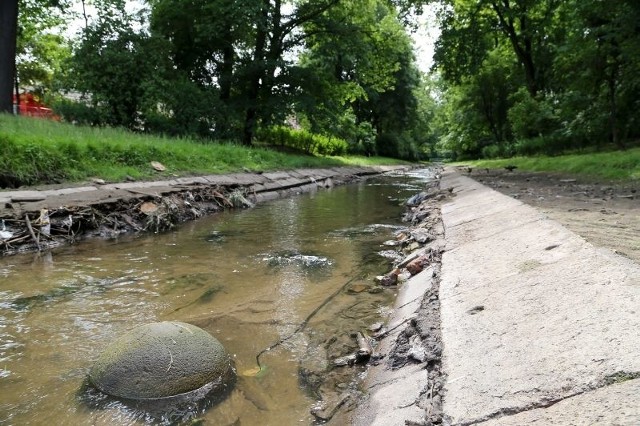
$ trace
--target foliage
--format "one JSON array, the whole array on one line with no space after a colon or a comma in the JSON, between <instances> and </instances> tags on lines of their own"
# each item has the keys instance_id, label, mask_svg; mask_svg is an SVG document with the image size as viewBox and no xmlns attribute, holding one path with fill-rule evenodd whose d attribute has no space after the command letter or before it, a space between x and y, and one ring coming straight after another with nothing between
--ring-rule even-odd
<instances>
[{"instance_id":1,"label":"foliage","mask_svg":"<svg viewBox=\"0 0 640 426\"><path fill-rule=\"evenodd\" d=\"M459 84L451 86L445 93L445 106L440 111L442 124L444 128L440 146L449 151L455 152L458 157L477 157L483 152L485 147L495 145L501 156L509 152L508 143L512 135L512 131L508 118L508 112L513 103L510 95L514 88L512 57L497 47L494 51L490 52L479 67L475 75L461 79Z\"/></svg>"},{"instance_id":2,"label":"foliage","mask_svg":"<svg viewBox=\"0 0 640 426\"><path fill-rule=\"evenodd\" d=\"M538 136L553 130L553 123L555 119L553 111L549 103L542 99L537 99L531 96L527 89L522 88L512 96L513 105L509 111L509 120L511 124L514 135L519 139L526 139Z\"/></svg>"},{"instance_id":3,"label":"foliage","mask_svg":"<svg viewBox=\"0 0 640 426\"><path fill-rule=\"evenodd\" d=\"M64 120L70 123L82 125L98 126L106 122L106 118L101 116L101 111L95 108L93 108L86 102L81 100L77 101L71 100L64 97L56 96L51 95L48 99L47 104L53 108L57 114Z\"/></svg>"},{"instance_id":4,"label":"foliage","mask_svg":"<svg viewBox=\"0 0 640 426\"><path fill-rule=\"evenodd\" d=\"M17 41L16 56L17 78L20 85L24 90L28 87L42 95L51 85L53 75L61 69L62 63L70 54L70 50L62 36L52 31L65 23L60 7L44 7L41 1L31 0L21 0L19 6L19 27Z\"/></svg>"},{"instance_id":5,"label":"foliage","mask_svg":"<svg viewBox=\"0 0 640 426\"><path fill-rule=\"evenodd\" d=\"M346 141L336 137L314 134L304 130L295 130L285 126L274 126L269 128L262 128L259 132L257 136L260 142L270 145L284 147L288 147L308 154L334 156L344 155L347 153L348 145Z\"/></svg>"},{"instance_id":6,"label":"foliage","mask_svg":"<svg viewBox=\"0 0 640 426\"><path fill-rule=\"evenodd\" d=\"M419 151L418 147L423 141L418 134L411 132L411 127L420 122L416 92L420 90L421 79L416 67L409 37L399 21L396 11L385 2L378 0L360 0L341 3L304 27L307 37L307 50L302 56L298 73L302 93L297 100L296 110L309 124L310 131L337 135L349 141L350 151L367 155L378 154L404 158L417 158Z\"/></svg>"},{"instance_id":7,"label":"foliage","mask_svg":"<svg viewBox=\"0 0 640 426\"><path fill-rule=\"evenodd\" d=\"M419 111L424 97L419 96L421 76L416 67L411 40L404 25L409 23L403 13L418 6L410 1L398 3L400 10L387 0L357 0L349 3L336 0L303 0L290 3L262 0L148 0L148 14L128 15L125 0L86 0L97 12L97 18L85 21L85 26L69 52L60 38L39 30L66 16L52 13L51 2L58 3L68 12L69 1L50 0L45 4L32 0L20 0L34 6L23 13L21 19L32 23L25 41L24 66L23 77L48 85L54 73L55 91L48 98L66 121L102 126L123 127L134 131L193 137L205 140L234 140L251 146L257 131L267 135L294 115L313 134L311 146L318 152L342 152L344 143L334 141L346 139L350 152L368 155L379 153L403 158L419 158L427 139L419 129L427 129ZM296 134L291 143L299 145L300 136ZM315 142L326 136L327 142Z\"/></svg>"},{"instance_id":8,"label":"foliage","mask_svg":"<svg viewBox=\"0 0 640 426\"><path fill-rule=\"evenodd\" d=\"M626 149L640 137L640 6L637 0L511 0L441 0L439 10L440 36L436 43L435 66L428 80L417 70L409 31L412 27L409 11L419 15L422 6L434 0L302 0L286 3L281 0L148 0L148 19L126 14L126 0L85 0L99 11L97 20L88 23L72 49L50 29L66 21L70 0L20 0L17 66L20 81L45 91L55 81L49 97L66 120L100 126L118 126L142 132L191 137L206 140L234 140L250 146L257 135L287 134L292 146L322 146L314 138L346 141L350 154L391 156L412 159L445 154L455 158L502 157L517 154L551 154L611 146ZM2 25L9 37L1 41L0 87L8 95L13 73L8 25ZM292 117L305 128L306 136L279 128ZM10 14L16 0L1 3ZM80 99L69 100L71 92L80 92ZM2 109L10 110L5 98Z\"/></svg>"},{"instance_id":9,"label":"foliage","mask_svg":"<svg viewBox=\"0 0 640 426\"><path fill-rule=\"evenodd\" d=\"M640 136L638 125L640 121L640 35L637 29L640 9L632 0L596 1L521 0L509 2L490 0L452 0L447 2L440 15L441 35L436 45L435 70L442 78L444 105L438 108L435 120L441 130L438 148L458 158L493 157L514 155L553 154L591 147L602 148L611 144L624 149Z\"/></svg>"},{"instance_id":10,"label":"foliage","mask_svg":"<svg viewBox=\"0 0 640 426\"><path fill-rule=\"evenodd\" d=\"M96 112L102 122L96 124L118 126L134 129L139 126L142 100L144 96L144 84L154 70L148 58L149 53L145 48L148 38L142 33L133 31L127 17L116 16L102 18L84 30L80 44L66 64L66 79L67 87L86 95L86 100Z\"/></svg>"}]
</instances>

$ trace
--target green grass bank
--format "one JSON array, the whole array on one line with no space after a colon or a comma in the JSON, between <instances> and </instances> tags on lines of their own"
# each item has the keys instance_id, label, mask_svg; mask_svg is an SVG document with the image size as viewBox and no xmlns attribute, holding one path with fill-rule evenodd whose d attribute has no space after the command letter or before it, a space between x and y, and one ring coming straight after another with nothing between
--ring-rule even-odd
<instances>
[{"instance_id":1,"label":"green grass bank","mask_svg":"<svg viewBox=\"0 0 640 426\"><path fill-rule=\"evenodd\" d=\"M132 133L122 129L83 127L37 119L0 114L0 187L12 187L50 183L77 182L92 178L99 178L108 181L122 181L126 179L144 180L175 176L230 173L244 170L259 171L313 167L386 165L407 163L399 160L380 157L373 158L349 156L339 157L295 155L257 147L245 147L229 143L205 142L195 140L166 138ZM159 173L150 166L151 161L160 162L167 170Z\"/></svg>"},{"instance_id":2,"label":"green grass bank","mask_svg":"<svg viewBox=\"0 0 640 426\"><path fill-rule=\"evenodd\" d=\"M619 181L640 179L640 147L623 151L564 155L551 157L544 156L534 157L517 157L506 159L468 161L454 164L459 165L465 164L475 168L503 168L510 165L515 166L520 170L527 171L551 172L588 177L586 178L613 180Z\"/></svg>"}]
</instances>

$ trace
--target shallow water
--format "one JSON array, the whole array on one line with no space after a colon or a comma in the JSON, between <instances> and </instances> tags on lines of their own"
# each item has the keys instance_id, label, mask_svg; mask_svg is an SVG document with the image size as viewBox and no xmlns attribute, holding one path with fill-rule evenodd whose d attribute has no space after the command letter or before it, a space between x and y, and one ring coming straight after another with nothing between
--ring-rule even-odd
<instances>
[{"instance_id":1,"label":"shallow water","mask_svg":"<svg viewBox=\"0 0 640 426\"><path fill-rule=\"evenodd\" d=\"M160 422L143 412L114 401L95 409L81 401L80 389L92 363L108 343L136 325L153 321L178 320L201 326L220 340L233 357L240 381L228 398L197 416L208 424L277 425L313 423L309 408L318 399L311 384L301 378L300 369L318 371L328 368L330 356L341 355L334 337L351 334L385 318L395 295L392 289L379 292L349 291L356 284L374 287L373 277L387 271L390 261L379 244L390 237L400 225L401 202L423 188L431 173L425 170L408 174L375 178L355 184L262 204L253 209L214 215L182 226L163 234L90 241L44 254L15 256L0 260L0 424L140 424ZM295 331L326 298L344 286L344 290L316 313L300 332ZM260 356L264 369L256 377L256 355L283 337L287 341Z\"/></svg>"}]
</instances>

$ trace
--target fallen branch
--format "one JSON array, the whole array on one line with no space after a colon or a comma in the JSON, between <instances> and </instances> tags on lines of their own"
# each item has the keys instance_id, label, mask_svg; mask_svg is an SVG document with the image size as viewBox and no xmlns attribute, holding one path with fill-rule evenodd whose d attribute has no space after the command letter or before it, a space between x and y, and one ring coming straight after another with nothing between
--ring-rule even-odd
<instances>
[{"instance_id":1,"label":"fallen branch","mask_svg":"<svg viewBox=\"0 0 640 426\"><path fill-rule=\"evenodd\" d=\"M31 236L36 244L38 251L42 251L39 243L39 238L36 237L35 233L30 220L28 214L25 214L25 221L29 232Z\"/></svg>"}]
</instances>

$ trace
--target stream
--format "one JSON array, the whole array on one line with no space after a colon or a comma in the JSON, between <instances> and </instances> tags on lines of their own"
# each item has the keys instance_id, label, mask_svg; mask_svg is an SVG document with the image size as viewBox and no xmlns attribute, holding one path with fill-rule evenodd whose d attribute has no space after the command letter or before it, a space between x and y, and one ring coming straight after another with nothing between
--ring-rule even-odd
<instances>
[{"instance_id":1,"label":"stream","mask_svg":"<svg viewBox=\"0 0 640 426\"><path fill-rule=\"evenodd\" d=\"M402 174L379 176L345 186L261 204L252 209L221 213L182 225L167 233L121 237L116 240L91 240L45 253L20 255L0 259L0 424L108 425L172 423L115 401L96 407L87 403L81 389L90 367L107 344L134 326L154 321L179 320L204 328L224 345L233 358L239 379L228 397L202 413L192 414L200 420L186 424L236 425L272 425L313 424L315 419L309 410L327 391L355 386L364 367L344 367L327 382L326 372L332 370L332 359L349 353L356 345L350 335L385 319L390 313L396 289L378 287L373 278L388 271L392 261L390 248L381 244L404 226L400 221L404 200L422 189L432 177L429 168ZM345 287L313 316L302 330L296 331L309 315L331 294ZM258 372L256 355L282 338L286 341L261 355L262 370Z\"/></svg>"}]
</instances>

